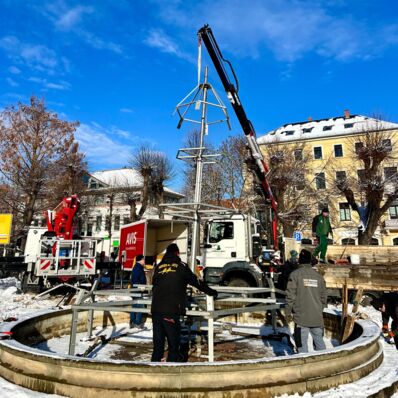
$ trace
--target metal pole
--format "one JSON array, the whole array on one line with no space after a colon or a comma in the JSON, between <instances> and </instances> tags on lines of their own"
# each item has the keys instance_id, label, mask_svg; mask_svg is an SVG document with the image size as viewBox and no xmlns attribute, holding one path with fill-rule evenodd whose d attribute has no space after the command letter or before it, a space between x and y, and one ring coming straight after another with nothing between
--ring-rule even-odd
<instances>
[{"instance_id":1,"label":"metal pole","mask_svg":"<svg viewBox=\"0 0 398 398\"><path fill-rule=\"evenodd\" d=\"M206 307L207 312L210 312L210 315L208 319L208 361L210 362L214 362L214 298L211 296L206 296Z\"/></svg>"},{"instance_id":2,"label":"metal pole","mask_svg":"<svg viewBox=\"0 0 398 398\"><path fill-rule=\"evenodd\" d=\"M72 315L71 330L68 354L73 356L75 353L76 339L77 335L78 317L79 313L77 309L72 309Z\"/></svg>"},{"instance_id":3,"label":"metal pole","mask_svg":"<svg viewBox=\"0 0 398 398\"><path fill-rule=\"evenodd\" d=\"M199 207L201 200L203 165L203 154L204 136L206 132L207 126L206 122L207 118L207 91L209 87L208 84L208 67L205 67L204 76L204 82L201 86L203 91L202 110L201 119L200 142L196 160L196 177L195 181L194 204L195 211L194 215L191 251L191 270L194 271L196 266L196 256L199 255L200 227L200 222Z\"/></svg>"}]
</instances>

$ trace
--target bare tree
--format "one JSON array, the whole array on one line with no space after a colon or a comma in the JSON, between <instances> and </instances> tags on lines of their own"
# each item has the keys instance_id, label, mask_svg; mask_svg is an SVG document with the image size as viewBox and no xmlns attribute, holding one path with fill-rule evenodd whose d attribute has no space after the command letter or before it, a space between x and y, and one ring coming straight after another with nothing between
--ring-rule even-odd
<instances>
[{"instance_id":1,"label":"bare tree","mask_svg":"<svg viewBox=\"0 0 398 398\"><path fill-rule=\"evenodd\" d=\"M220 204L225 193L223 185L223 181L221 169L219 163L209 163L205 162L203 166L202 189L201 201L204 203L215 203ZM187 161L184 170L184 180L183 193L186 197L188 201L192 201L194 197L196 174L196 163L194 158ZM200 130L192 130L188 132L183 145L186 148L199 148L200 144ZM207 155L215 152L214 146L210 143L206 143L203 155ZM191 153L194 154L195 150Z\"/></svg>"},{"instance_id":2,"label":"bare tree","mask_svg":"<svg viewBox=\"0 0 398 398\"><path fill-rule=\"evenodd\" d=\"M51 173L55 178L49 180L47 197L48 207L51 208L57 205L64 196L69 196L75 194L79 197L83 196L87 189L87 185L84 181L84 176L88 173L87 168L87 164L84 159L84 154L79 151L79 145L75 141L69 150L65 152L64 156L54 163L51 170Z\"/></svg>"},{"instance_id":3,"label":"bare tree","mask_svg":"<svg viewBox=\"0 0 398 398\"><path fill-rule=\"evenodd\" d=\"M142 190L140 195L132 191L128 192L124 192L125 199L130 207L130 222L141 220L151 201L153 201L158 209L159 217L163 219L163 213L162 209L159 205L164 201L164 190L165 182L169 180L173 177L173 169L172 164L165 154L161 152L155 151L145 146L142 146L135 157L131 161L132 168L139 172L142 177ZM138 211L138 201L140 201L141 206Z\"/></svg>"},{"instance_id":4,"label":"bare tree","mask_svg":"<svg viewBox=\"0 0 398 398\"><path fill-rule=\"evenodd\" d=\"M22 205L11 204L13 208L21 217L22 226L27 226L31 224L35 213L38 209L38 202L43 196L50 180L60 177L51 174L56 164L60 162L71 149L74 142L74 132L79 123L60 120L57 115L46 108L44 101L32 96L29 104L20 103L6 108L0 115L0 174L4 183L17 193L18 200L22 200Z\"/></svg>"},{"instance_id":5,"label":"bare tree","mask_svg":"<svg viewBox=\"0 0 398 398\"><path fill-rule=\"evenodd\" d=\"M293 232L304 225L306 225L311 218L311 207L308 202L309 198L317 200L317 193L313 187L312 181L307 181L306 177L308 174L308 156L304 143L295 143L289 146L281 143L276 143L266 147L266 156L270 167L269 182L278 205L278 217L285 236L293 236Z\"/></svg>"},{"instance_id":6,"label":"bare tree","mask_svg":"<svg viewBox=\"0 0 398 398\"><path fill-rule=\"evenodd\" d=\"M352 174L346 178L337 180L336 185L337 189L344 195L351 208L358 213L361 221L358 237L358 244L363 245L371 244L371 240L377 228L380 224L381 217L398 197L397 159L394 155L393 148L396 144L393 140L393 136L389 130L384 127L382 122L376 120L375 124L369 125L365 127L363 134L350 140L352 148L355 148L352 154L361 168L357 171L358 175L356 179Z\"/></svg>"}]
</instances>

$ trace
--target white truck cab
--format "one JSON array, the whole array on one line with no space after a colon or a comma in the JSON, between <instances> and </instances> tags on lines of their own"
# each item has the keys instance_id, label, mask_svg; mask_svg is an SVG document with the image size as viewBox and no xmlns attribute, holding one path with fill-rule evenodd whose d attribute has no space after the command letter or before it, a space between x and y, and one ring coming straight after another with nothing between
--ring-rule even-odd
<instances>
[{"instance_id":1,"label":"white truck cab","mask_svg":"<svg viewBox=\"0 0 398 398\"><path fill-rule=\"evenodd\" d=\"M257 264L257 260L261 253L261 242L259 230L259 222L249 215L241 214L235 214L229 217L224 217L214 218L208 221L205 230L205 239L202 259L204 268L204 277L207 282L217 284L222 283L232 286L263 286L263 273Z\"/></svg>"}]
</instances>

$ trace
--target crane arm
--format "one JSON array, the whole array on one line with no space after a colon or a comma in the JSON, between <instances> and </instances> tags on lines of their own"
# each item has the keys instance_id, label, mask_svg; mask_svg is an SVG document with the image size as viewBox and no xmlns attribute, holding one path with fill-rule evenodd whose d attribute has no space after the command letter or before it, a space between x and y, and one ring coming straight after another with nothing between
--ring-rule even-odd
<instances>
[{"instance_id":1,"label":"crane arm","mask_svg":"<svg viewBox=\"0 0 398 398\"><path fill-rule=\"evenodd\" d=\"M254 128L247 116L238 94L238 82L234 71L230 62L224 59L211 29L208 25L204 25L198 32L199 40L203 40L207 50L226 92L227 96L244 132L249 147L252 160L254 164L253 171L256 176L260 186L261 190L265 197L270 203L272 211L272 235L274 247L277 249L278 244L277 233L277 204L268 181L267 176L269 169L263 157L257 142ZM236 86L232 83L225 67L225 63L228 65L235 80Z\"/></svg>"}]
</instances>

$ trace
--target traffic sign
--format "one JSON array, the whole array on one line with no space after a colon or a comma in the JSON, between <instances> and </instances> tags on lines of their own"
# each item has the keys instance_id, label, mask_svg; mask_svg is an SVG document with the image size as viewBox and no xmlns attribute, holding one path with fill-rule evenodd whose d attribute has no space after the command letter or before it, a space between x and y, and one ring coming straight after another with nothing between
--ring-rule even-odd
<instances>
[{"instance_id":1,"label":"traffic sign","mask_svg":"<svg viewBox=\"0 0 398 398\"><path fill-rule=\"evenodd\" d=\"M10 214L0 214L0 245L4 245L9 244L10 240L11 229L12 221L12 215Z\"/></svg>"},{"instance_id":2,"label":"traffic sign","mask_svg":"<svg viewBox=\"0 0 398 398\"><path fill-rule=\"evenodd\" d=\"M294 241L301 242L302 238L302 235L300 231L295 231L293 235L293 238L296 240Z\"/></svg>"}]
</instances>

